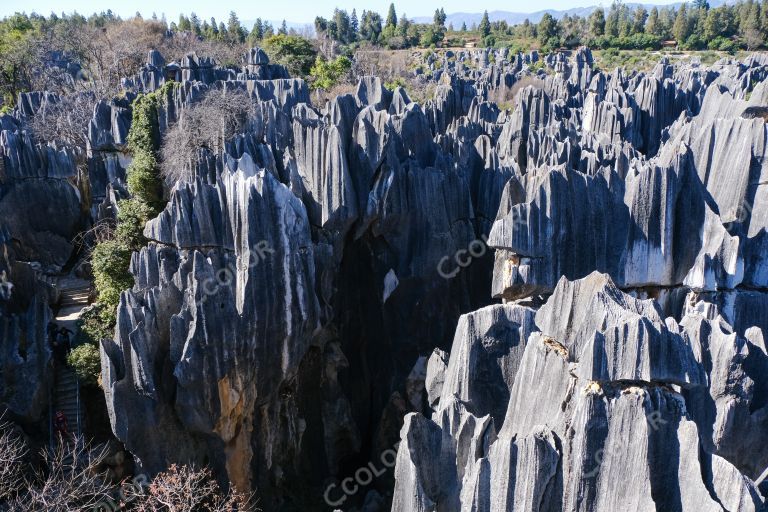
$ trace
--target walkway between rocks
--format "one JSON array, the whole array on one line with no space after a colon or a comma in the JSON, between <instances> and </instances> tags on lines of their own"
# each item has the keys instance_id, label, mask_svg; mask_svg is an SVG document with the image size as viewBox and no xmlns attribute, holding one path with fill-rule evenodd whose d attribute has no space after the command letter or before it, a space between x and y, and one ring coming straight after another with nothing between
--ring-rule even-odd
<instances>
[{"instance_id":1,"label":"walkway between rocks","mask_svg":"<svg viewBox=\"0 0 768 512\"><path fill-rule=\"evenodd\" d=\"M80 399L80 385L73 369L57 362L55 368L51 414L51 447L55 446L56 439L53 430L53 417L57 411L63 412L67 420L69 434L82 435L82 409ZM76 339L78 330L77 322L83 309L88 305L91 286L90 281L69 276L58 278L56 285L59 290L60 297L59 302L60 306L54 321L60 328L64 327L72 332L70 339L73 343Z\"/></svg>"},{"instance_id":2,"label":"walkway between rocks","mask_svg":"<svg viewBox=\"0 0 768 512\"><path fill-rule=\"evenodd\" d=\"M60 292L60 307L55 319L55 323L61 327L65 327L73 332L72 340L77 332L77 320L79 319L82 309L88 305L88 298L90 293L91 285L90 281L70 276L59 278L56 285Z\"/></svg>"}]
</instances>

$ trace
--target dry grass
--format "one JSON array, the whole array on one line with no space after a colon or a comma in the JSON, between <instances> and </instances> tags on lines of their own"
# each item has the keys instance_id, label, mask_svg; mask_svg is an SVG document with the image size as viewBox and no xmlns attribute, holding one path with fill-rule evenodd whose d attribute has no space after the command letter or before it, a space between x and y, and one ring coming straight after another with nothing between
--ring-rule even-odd
<instances>
[{"instance_id":1,"label":"dry grass","mask_svg":"<svg viewBox=\"0 0 768 512\"><path fill-rule=\"evenodd\" d=\"M531 75L527 75L518 80L510 87L501 87L493 89L488 92L488 101L496 103L501 110L514 109L517 102L517 97L520 91L530 86L540 89L544 87L544 83L540 78Z\"/></svg>"},{"instance_id":2,"label":"dry grass","mask_svg":"<svg viewBox=\"0 0 768 512\"><path fill-rule=\"evenodd\" d=\"M311 101L313 106L319 109L325 108L328 102L340 95L353 94L356 92L356 85L350 82L343 82L345 83L340 83L328 90L318 89L312 92Z\"/></svg>"}]
</instances>

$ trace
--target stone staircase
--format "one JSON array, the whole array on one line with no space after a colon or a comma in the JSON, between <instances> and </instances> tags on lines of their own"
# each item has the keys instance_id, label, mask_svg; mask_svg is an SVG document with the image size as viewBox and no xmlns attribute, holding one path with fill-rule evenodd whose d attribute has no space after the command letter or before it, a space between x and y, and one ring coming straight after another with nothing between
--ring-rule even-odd
<instances>
[{"instance_id":1,"label":"stone staircase","mask_svg":"<svg viewBox=\"0 0 768 512\"><path fill-rule=\"evenodd\" d=\"M84 306L88 304L88 299L90 292L90 284L79 284L71 288L62 289L61 292L60 299L61 309L68 308L74 306Z\"/></svg>"},{"instance_id":2,"label":"stone staircase","mask_svg":"<svg viewBox=\"0 0 768 512\"><path fill-rule=\"evenodd\" d=\"M58 411L62 411L67 420L69 434L81 435L82 431L82 420L79 383L75 373L71 368L61 365L57 365L55 372L55 379L53 393L53 416Z\"/></svg>"},{"instance_id":3,"label":"stone staircase","mask_svg":"<svg viewBox=\"0 0 768 512\"><path fill-rule=\"evenodd\" d=\"M60 306L55 321L58 325L68 328L75 333L77 329L77 321L79 318L81 310L88 305L90 290L90 282L82 280L67 280L58 282L59 294L59 302Z\"/></svg>"},{"instance_id":4,"label":"stone staircase","mask_svg":"<svg viewBox=\"0 0 768 512\"><path fill-rule=\"evenodd\" d=\"M50 436L51 448L55 447L58 440L55 434L54 419L57 411L62 411L66 417L69 434L80 436L83 432L83 418L80 397L80 385L73 369L56 361L55 368L55 376L51 395L52 399L50 414ZM82 309L88 305L91 286L89 281L68 277L58 279L56 286L59 291L59 307L54 321L60 327L64 327L73 332L69 337L74 349L77 331L77 321L80 316Z\"/></svg>"}]
</instances>

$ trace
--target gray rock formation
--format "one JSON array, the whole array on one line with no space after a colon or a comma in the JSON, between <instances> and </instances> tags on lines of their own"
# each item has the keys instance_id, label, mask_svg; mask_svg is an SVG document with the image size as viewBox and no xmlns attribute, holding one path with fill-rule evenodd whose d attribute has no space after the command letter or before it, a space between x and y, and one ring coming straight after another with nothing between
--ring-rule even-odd
<instances>
[{"instance_id":1,"label":"gray rock formation","mask_svg":"<svg viewBox=\"0 0 768 512\"><path fill-rule=\"evenodd\" d=\"M113 431L149 474L176 462L208 464L222 483L255 490L270 509L323 508L323 494L399 444L394 475L385 471L345 498L344 506L401 511L614 510L762 510L763 497L753 482L768 465L764 436L768 407L768 299L765 107L768 103L768 62L758 57L706 66L661 62L650 72L598 71L588 48L542 56L487 49L432 53L417 66L413 79L435 94L421 105L401 87L389 91L379 77L361 77L354 94L340 95L321 107L311 105L309 87L254 47L238 67L224 68L196 53L170 63L154 50L139 73L122 81L126 96L95 105L85 154L31 138L24 122L57 97L48 93L25 93L13 115L0 115L0 223L0 321L2 379L2 401L18 416L34 422L44 413L47 387L19 382L45 383L49 354L41 333L49 315L31 269L59 271L72 257L74 235L107 215L125 195L126 143L135 95L166 88L158 107L159 132L164 133L206 93L245 92L255 108L246 128L217 149L201 148L183 180L167 189L168 205L143 231L150 243L131 256L135 287L122 293L114 339L102 340L102 378ZM88 172L78 171L74 157L85 158Z\"/></svg>"},{"instance_id":2,"label":"gray rock formation","mask_svg":"<svg viewBox=\"0 0 768 512\"><path fill-rule=\"evenodd\" d=\"M766 129L756 108L764 105L763 80L745 82L756 62L734 69L724 61L710 68L679 68L663 61L651 75L626 79L619 70L608 76L578 70L583 53L569 61L561 55L546 61L556 72L543 89L522 89L513 118L506 121L495 149L502 162L509 160L518 177L508 181L487 243L496 249L492 292L505 303L462 316L450 354L434 352L426 375L432 417L408 416L401 433L392 510L763 510L763 498L753 482L768 465L760 432L765 432L765 302L763 169ZM485 333L516 331L518 342L498 361L481 348L497 346ZM524 332L508 315L482 321L480 329L467 328L501 306L508 311L528 311L533 320ZM567 83L580 85L581 96L567 95Z\"/></svg>"}]
</instances>

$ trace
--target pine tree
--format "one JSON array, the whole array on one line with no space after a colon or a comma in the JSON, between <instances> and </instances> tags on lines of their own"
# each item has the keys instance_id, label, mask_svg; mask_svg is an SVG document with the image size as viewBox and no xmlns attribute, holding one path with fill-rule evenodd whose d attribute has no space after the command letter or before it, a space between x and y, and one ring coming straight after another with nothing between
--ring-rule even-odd
<instances>
[{"instance_id":1,"label":"pine tree","mask_svg":"<svg viewBox=\"0 0 768 512\"><path fill-rule=\"evenodd\" d=\"M353 8L350 18L350 28L352 32L354 39L357 39L359 32L359 21L357 16L356 9Z\"/></svg>"},{"instance_id":2,"label":"pine tree","mask_svg":"<svg viewBox=\"0 0 768 512\"><path fill-rule=\"evenodd\" d=\"M588 24L589 35L593 38L596 38L605 35L605 24L606 24L604 11L601 6L593 11L589 17Z\"/></svg>"},{"instance_id":3,"label":"pine tree","mask_svg":"<svg viewBox=\"0 0 768 512\"><path fill-rule=\"evenodd\" d=\"M283 35L287 35L288 33L287 23L285 19L283 19L280 29L279 28L278 33Z\"/></svg>"},{"instance_id":4,"label":"pine tree","mask_svg":"<svg viewBox=\"0 0 768 512\"><path fill-rule=\"evenodd\" d=\"M620 37L626 37L631 34L632 26L632 21L630 17L629 9L626 5L622 3L619 8L619 24L618 31Z\"/></svg>"},{"instance_id":5,"label":"pine tree","mask_svg":"<svg viewBox=\"0 0 768 512\"><path fill-rule=\"evenodd\" d=\"M467 31L467 27L466 22L462 22L461 30L462 32L466 32Z\"/></svg>"},{"instance_id":6,"label":"pine tree","mask_svg":"<svg viewBox=\"0 0 768 512\"><path fill-rule=\"evenodd\" d=\"M478 28L482 37L484 38L491 34L491 27L487 10L484 13Z\"/></svg>"},{"instance_id":7,"label":"pine tree","mask_svg":"<svg viewBox=\"0 0 768 512\"><path fill-rule=\"evenodd\" d=\"M557 22L550 13L545 13L539 23L537 27L538 40L542 46L547 45L549 41L557 36L558 27L557 26Z\"/></svg>"},{"instance_id":8,"label":"pine tree","mask_svg":"<svg viewBox=\"0 0 768 512\"><path fill-rule=\"evenodd\" d=\"M616 1L614 1L611 6L606 18L605 27L605 35L612 37L617 37L619 34L619 7Z\"/></svg>"},{"instance_id":9,"label":"pine tree","mask_svg":"<svg viewBox=\"0 0 768 512\"><path fill-rule=\"evenodd\" d=\"M234 11L230 11L227 27L227 31L230 41L237 42L244 42L244 32L240 23L239 19Z\"/></svg>"},{"instance_id":10,"label":"pine tree","mask_svg":"<svg viewBox=\"0 0 768 512\"><path fill-rule=\"evenodd\" d=\"M191 31L192 27L190 22L188 18L182 14L180 14L179 17L179 21L177 26L179 31L186 32L187 32Z\"/></svg>"},{"instance_id":11,"label":"pine tree","mask_svg":"<svg viewBox=\"0 0 768 512\"><path fill-rule=\"evenodd\" d=\"M659 12L657 8L653 7L648 17L645 27L645 32L648 34L659 36L661 35L660 31L659 22Z\"/></svg>"},{"instance_id":12,"label":"pine tree","mask_svg":"<svg viewBox=\"0 0 768 512\"><path fill-rule=\"evenodd\" d=\"M441 9L436 9L435 13L433 17L433 23L435 27L444 27L447 18L443 8L439 8Z\"/></svg>"},{"instance_id":13,"label":"pine tree","mask_svg":"<svg viewBox=\"0 0 768 512\"><path fill-rule=\"evenodd\" d=\"M755 2L750 1L742 6L743 12L739 27L741 35L748 49L753 50L763 44L763 34L761 28L761 12L760 5Z\"/></svg>"},{"instance_id":14,"label":"pine tree","mask_svg":"<svg viewBox=\"0 0 768 512\"><path fill-rule=\"evenodd\" d=\"M254 41L261 41L264 37L264 30L262 20L261 18L257 18L255 22L251 32L249 35L249 40Z\"/></svg>"},{"instance_id":15,"label":"pine tree","mask_svg":"<svg viewBox=\"0 0 768 512\"><path fill-rule=\"evenodd\" d=\"M345 10L336 9L334 12L334 16L333 21L335 25L336 39L344 43L352 42L354 38L351 27L349 16Z\"/></svg>"},{"instance_id":16,"label":"pine tree","mask_svg":"<svg viewBox=\"0 0 768 512\"><path fill-rule=\"evenodd\" d=\"M647 20L649 16L647 11L644 7L640 6L635 9L633 19L632 34L640 34L644 33Z\"/></svg>"},{"instance_id":17,"label":"pine tree","mask_svg":"<svg viewBox=\"0 0 768 512\"><path fill-rule=\"evenodd\" d=\"M691 29L686 8L686 4L682 4L678 10L675 19L672 29L672 33L679 45L685 43L691 33Z\"/></svg>"},{"instance_id":18,"label":"pine tree","mask_svg":"<svg viewBox=\"0 0 768 512\"><path fill-rule=\"evenodd\" d=\"M202 33L201 24L199 19L197 15L193 12L192 12L190 17L190 21L192 29L196 35L200 36Z\"/></svg>"},{"instance_id":19,"label":"pine tree","mask_svg":"<svg viewBox=\"0 0 768 512\"><path fill-rule=\"evenodd\" d=\"M709 10L710 6L707 0L693 0L692 2L692 6L696 9Z\"/></svg>"},{"instance_id":20,"label":"pine tree","mask_svg":"<svg viewBox=\"0 0 768 512\"><path fill-rule=\"evenodd\" d=\"M397 17L394 4L391 2L388 12L385 24L385 28L390 28L394 29L397 25Z\"/></svg>"}]
</instances>

